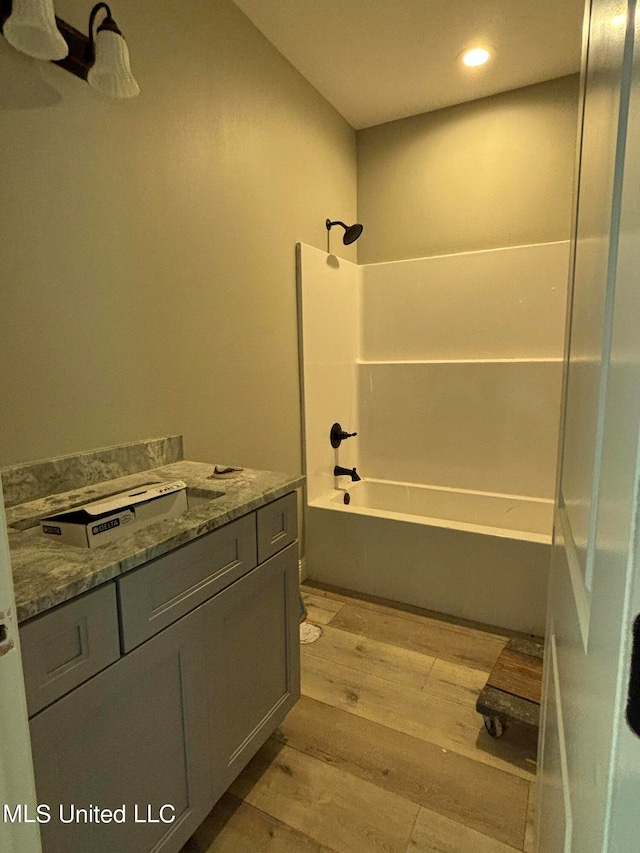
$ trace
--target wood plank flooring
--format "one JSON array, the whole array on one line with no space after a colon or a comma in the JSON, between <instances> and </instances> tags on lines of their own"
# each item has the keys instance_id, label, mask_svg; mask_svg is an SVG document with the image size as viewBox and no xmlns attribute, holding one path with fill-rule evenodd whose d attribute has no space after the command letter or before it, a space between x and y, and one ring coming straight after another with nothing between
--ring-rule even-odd
<instances>
[{"instance_id":1,"label":"wood plank flooring","mask_svg":"<svg viewBox=\"0 0 640 853\"><path fill-rule=\"evenodd\" d=\"M183 848L184 853L295 853L495 853L532 852L536 744L528 731L511 730L499 741L488 737L474 703L508 638L498 632L419 611L306 585L302 590L310 621L322 625L323 636L315 643L302 646L302 698Z\"/></svg>"},{"instance_id":2,"label":"wood plank flooring","mask_svg":"<svg viewBox=\"0 0 640 853\"><path fill-rule=\"evenodd\" d=\"M304 594L304 601L307 612L307 616L310 621L319 625L324 625L328 624L338 611L342 608L343 604L327 597L317 596L310 593Z\"/></svg>"}]
</instances>

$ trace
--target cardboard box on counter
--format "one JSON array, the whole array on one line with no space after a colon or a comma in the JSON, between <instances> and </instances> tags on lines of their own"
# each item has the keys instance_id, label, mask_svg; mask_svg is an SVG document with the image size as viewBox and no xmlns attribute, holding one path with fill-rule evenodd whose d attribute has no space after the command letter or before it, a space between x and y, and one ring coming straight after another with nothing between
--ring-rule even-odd
<instances>
[{"instance_id":1,"label":"cardboard box on counter","mask_svg":"<svg viewBox=\"0 0 640 853\"><path fill-rule=\"evenodd\" d=\"M163 519L176 517L187 510L186 483L180 480L144 486L120 493L41 519L40 524L42 533L62 543L91 548L123 538L150 524Z\"/></svg>"}]
</instances>

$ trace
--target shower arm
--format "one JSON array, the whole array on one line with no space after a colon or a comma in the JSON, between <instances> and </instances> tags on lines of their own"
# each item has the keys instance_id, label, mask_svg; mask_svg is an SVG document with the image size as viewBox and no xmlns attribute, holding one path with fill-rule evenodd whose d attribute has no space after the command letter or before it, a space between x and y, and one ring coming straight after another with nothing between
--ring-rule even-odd
<instances>
[{"instance_id":1,"label":"shower arm","mask_svg":"<svg viewBox=\"0 0 640 853\"><path fill-rule=\"evenodd\" d=\"M334 225L340 225L345 231L343 238L344 245L349 245L357 240L363 232L363 226L359 223L355 223L348 227L344 222L337 220L333 221L327 218L325 225L328 233Z\"/></svg>"}]
</instances>

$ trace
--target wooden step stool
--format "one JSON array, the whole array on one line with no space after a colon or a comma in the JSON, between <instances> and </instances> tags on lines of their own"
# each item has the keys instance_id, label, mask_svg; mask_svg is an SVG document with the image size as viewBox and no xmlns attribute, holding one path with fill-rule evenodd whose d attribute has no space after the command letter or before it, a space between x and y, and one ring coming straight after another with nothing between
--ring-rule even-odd
<instances>
[{"instance_id":1,"label":"wooden step stool","mask_svg":"<svg viewBox=\"0 0 640 853\"><path fill-rule=\"evenodd\" d=\"M476 710L483 716L486 729L492 737L499 738L509 723L514 721L537 730L539 723L542 682L543 654L544 647L539 643L529 639L512 638L501 653L489 676L487 683L481 692L476 703Z\"/></svg>"}]
</instances>

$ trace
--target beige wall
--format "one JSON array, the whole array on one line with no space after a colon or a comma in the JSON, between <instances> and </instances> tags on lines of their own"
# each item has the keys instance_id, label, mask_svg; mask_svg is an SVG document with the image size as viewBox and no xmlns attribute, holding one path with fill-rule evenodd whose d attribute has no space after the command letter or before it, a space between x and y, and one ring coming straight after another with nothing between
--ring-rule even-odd
<instances>
[{"instance_id":1,"label":"beige wall","mask_svg":"<svg viewBox=\"0 0 640 853\"><path fill-rule=\"evenodd\" d=\"M0 228L2 307L0 314L0 465L174 432L184 432L187 456L292 471L300 468L300 446L294 245L299 240L326 249L325 217L354 220L356 207L355 132L274 49L229 0L118 0L114 13L129 42L142 95L132 102L108 103L71 74L17 54L0 38L0 136L2 140ZM85 32L91 4L77 0L56 0L57 13ZM344 253L354 259L355 246Z\"/></svg>"},{"instance_id":2,"label":"beige wall","mask_svg":"<svg viewBox=\"0 0 640 853\"><path fill-rule=\"evenodd\" d=\"M359 244L359 263L370 263L482 249L568 239L569 235L577 116L578 76L574 75L422 115L358 131L358 218L366 227Z\"/></svg>"}]
</instances>

